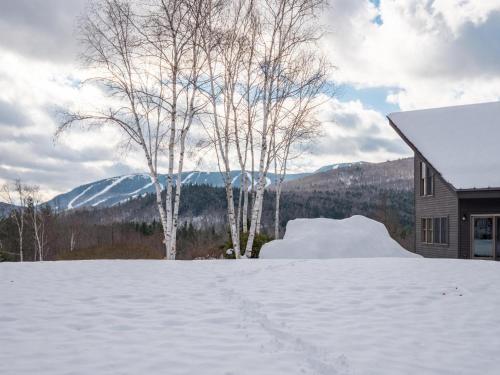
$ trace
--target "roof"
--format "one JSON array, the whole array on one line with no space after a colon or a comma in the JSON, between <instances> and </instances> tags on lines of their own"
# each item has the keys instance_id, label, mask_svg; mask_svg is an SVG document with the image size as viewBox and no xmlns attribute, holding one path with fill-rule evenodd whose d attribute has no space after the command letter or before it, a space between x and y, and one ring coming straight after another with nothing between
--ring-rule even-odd
<instances>
[{"instance_id":1,"label":"roof","mask_svg":"<svg viewBox=\"0 0 500 375\"><path fill-rule=\"evenodd\" d=\"M441 175L448 182L457 190L476 189L500 188L500 102L486 103L392 113L387 116L409 145L421 154Z\"/></svg>"}]
</instances>

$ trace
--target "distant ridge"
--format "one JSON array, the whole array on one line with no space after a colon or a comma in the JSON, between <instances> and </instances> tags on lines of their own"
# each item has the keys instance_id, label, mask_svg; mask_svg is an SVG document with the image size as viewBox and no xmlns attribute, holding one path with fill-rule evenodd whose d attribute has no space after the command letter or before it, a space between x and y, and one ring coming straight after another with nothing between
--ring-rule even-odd
<instances>
[{"instance_id":1,"label":"distant ridge","mask_svg":"<svg viewBox=\"0 0 500 375\"><path fill-rule=\"evenodd\" d=\"M140 173L107 178L79 186L66 193L57 196L46 203L57 210L66 210L80 208L95 208L111 207L155 192L148 174ZM288 174L285 180L287 188L302 187L312 181L316 184L320 181L324 181L326 175L343 172L348 180L357 168L365 168L369 170L371 166L378 166L378 164L363 162L354 162L352 163L341 163L325 166L311 173ZM224 187L220 172L211 172L189 171L182 174L181 184L190 185L207 185L217 187ZM231 174L235 188L240 186L241 175L240 171L233 171ZM272 185L276 176L272 172L267 175L266 187ZM166 186L166 175L160 175L159 180L162 186ZM412 167L410 171L399 171L408 179L409 173L413 173ZM329 186L330 182L322 188L328 190L337 184ZM408 169L407 163L400 168ZM249 180L252 174L247 173Z\"/></svg>"},{"instance_id":2,"label":"distant ridge","mask_svg":"<svg viewBox=\"0 0 500 375\"><path fill-rule=\"evenodd\" d=\"M60 194L46 203L58 210L64 210L88 207L110 207L154 192L154 188L152 183L148 174L143 173L139 173L108 178L79 186L66 193ZM190 185L206 185L218 187L224 187L223 180L219 172L209 172L191 171L182 174L181 184ZM234 186L239 188L241 177L241 171L233 171L231 174ZM308 173L300 173L287 175L287 181L303 177L309 175ZM163 188L167 182L167 175L159 175L159 180ZM266 187L272 184L275 176L272 173L267 176ZM251 173L247 173L248 178L251 179Z\"/></svg>"},{"instance_id":3,"label":"distant ridge","mask_svg":"<svg viewBox=\"0 0 500 375\"><path fill-rule=\"evenodd\" d=\"M324 166L315 171L314 173L321 173L329 171L338 169L347 168L359 165L366 164L366 162L362 161L358 161L360 162L344 163L340 163Z\"/></svg>"}]
</instances>

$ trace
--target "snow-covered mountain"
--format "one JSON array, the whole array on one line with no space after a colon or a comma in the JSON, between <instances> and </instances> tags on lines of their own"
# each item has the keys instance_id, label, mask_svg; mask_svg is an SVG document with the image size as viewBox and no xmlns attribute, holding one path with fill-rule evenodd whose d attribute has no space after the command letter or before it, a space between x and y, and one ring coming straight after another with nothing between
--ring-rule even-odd
<instances>
[{"instance_id":1,"label":"snow-covered mountain","mask_svg":"<svg viewBox=\"0 0 500 375\"><path fill-rule=\"evenodd\" d=\"M55 197L47 203L54 208L58 210L63 210L87 207L110 207L147 194L155 191L148 174L132 174L128 175L114 177L79 186L68 192ZM182 184L202 185L203 184L213 186L224 187L220 172L203 172L194 171L182 173ZM241 173L238 171L232 171L233 185L239 187ZM307 176L310 173L302 173L298 174L291 174L286 177L287 181ZM267 176L267 186L271 185L275 177L272 173ZM166 175L161 175L159 179L162 186L166 186ZM248 173L248 178L251 178L251 173Z\"/></svg>"},{"instance_id":2,"label":"snow-covered mountain","mask_svg":"<svg viewBox=\"0 0 500 375\"><path fill-rule=\"evenodd\" d=\"M63 210L88 207L110 207L150 193L154 193L154 188L148 174L129 174L105 179L79 186L68 192L55 197L47 203L57 210ZM287 174L285 182L302 185L302 181L306 182L327 179L327 185L332 182L327 178L329 174L341 172L351 178L360 167L373 171L377 178L384 178L385 173L378 171L383 164L375 164L363 162L333 164L323 167L312 173ZM206 185L220 187L224 186L220 172L207 172L193 171L183 173L181 183L189 185ZM391 164L387 169L410 176L413 170L405 165L397 166ZM241 171L232 171L233 185L239 188ZM269 173L267 179L267 186L272 185L275 178L274 173ZM166 175L161 175L159 179L162 185L166 186ZM247 173L249 179L252 173Z\"/></svg>"}]
</instances>

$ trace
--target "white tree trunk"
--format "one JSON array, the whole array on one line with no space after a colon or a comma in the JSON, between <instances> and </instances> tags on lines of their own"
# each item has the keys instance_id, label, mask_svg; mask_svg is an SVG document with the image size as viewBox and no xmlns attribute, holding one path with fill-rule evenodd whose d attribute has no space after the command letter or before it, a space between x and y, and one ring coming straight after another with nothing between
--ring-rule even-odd
<instances>
[{"instance_id":1,"label":"white tree trunk","mask_svg":"<svg viewBox=\"0 0 500 375\"><path fill-rule=\"evenodd\" d=\"M256 228L256 234L259 235L260 235L261 231L261 222L263 207L263 203L265 191L263 194L261 201L260 199L260 205L258 209L257 223Z\"/></svg>"},{"instance_id":2,"label":"white tree trunk","mask_svg":"<svg viewBox=\"0 0 500 375\"><path fill-rule=\"evenodd\" d=\"M19 242L19 246L20 260L22 262L24 261L23 246L23 232L24 223L23 225L18 227Z\"/></svg>"},{"instance_id":3,"label":"white tree trunk","mask_svg":"<svg viewBox=\"0 0 500 375\"><path fill-rule=\"evenodd\" d=\"M233 188L231 182L231 176L228 174L226 174L226 182L225 180L226 193L228 208L228 218L233 246L233 251L234 249L236 259L239 259L241 256L240 244L239 235L236 224L235 210L234 203Z\"/></svg>"},{"instance_id":4,"label":"white tree trunk","mask_svg":"<svg viewBox=\"0 0 500 375\"><path fill-rule=\"evenodd\" d=\"M172 259L175 259L177 250L176 245L176 237L177 231L180 202L182 183L182 178L183 166L185 151L185 142L187 131L185 128L181 136L180 146L180 150L178 166L178 171L176 185L176 189L174 201L174 208L172 222L171 250Z\"/></svg>"},{"instance_id":5,"label":"white tree trunk","mask_svg":"<svg viewBox=\"0 0 500 375\"><path fill-rule=\"evenodd\" d=\"M70 243L70 251L73 252L75 247L75 236L73 231L71 232Z\"/></svg>"},{"instance_id":6,"label":"white tree trunk","mask_svg":"<svg viewBox=\"0 0 500 375\"><path fill-rule=\"evenodd\" d=\"M155 189L157 206L159 211L160 219L162 226L164 238L163 240L165 248L165 257L169 260L169 253L167 245L168 240L167 233L168 224L167 223L167 219L166 215L165 208L162 203L162 198L161 196L162 192L162 188L160 183L158 179L157 173L151 170L150 175L151 180ZM150 164L150 169L152 169L152 164Z\"/></svg>"},{"instance_id":7,"label":"white tree trunk","mask_svg":"<svg viewBox=\"0 0 500 375\"><path fill-rule=\"evenodd\" d=\"M172 197L174 170L174 161L176 128L177 114L177 72L175 67L172 72L172 101L170 132L170 136L168 148L169 155L168 164L168 178L166 196L167 229L167 259L175 259L172 250L173 217L173 201Z\"/></svg>"},{"instance_id":8,"label":"white tree trunk","mask_svg":"<svg viewBox=\"0 0 500 375\"><path fill-rule=\"evenodd\" d=\"M243 174L241 174L240 177L240 187L238 196L238 200L237 219L237 224L236 222L238 233L242 232L241 231L241 222L242 212L243 190L242 185L243 187L243 180L242 182L243 176Z\"/></svg>"},{"instance_id":9,"label":"white tree trunk","mask_svg":"<svg viewBox=\"0 0 500 375\"><path fill-rule=\"evenodd\" d=\"M249 234L248 239L245 250L245 256L249 258L251 257L254 239L257 232L257 228L258 224L260 208L262 205L263 195L265 184L264 172L259 179L256 191L256 195L253 206Z\"/></svg>"},{"instance_id":10,"label":"white tree trunk","mask_svg":"<svg viewBox=\"0 0 500 375\"><path fill-rule=\"evenodd\" d=\"M35 251L35 261L36 259L36 253L38 253L38 257L39 261L43 261L43 242L41 238L41 234L40 232L41 228L41 224L39 216L38 208L36 204L34 204L33 209L33 224L35 240L35 246L36 244Z\"/></svg>"},{"instance_id":11,"label":"white tree trunk","mask_svg":"<svg viewBox=\"0 0 500 375\"><path fill-rule=\"evenodd\" d=\"M262 206L263 195L265 187L266 176L265 159L266 161L268 147L267 142L267 129L269 114L266 97L266 89L268 84L266 79L264 86L264 102L263 125L261 139L261 149L259 165L259 176L255 199L253 205L249 234L244 255L249 258L251 255L254 240L258 225L260 207Z\"/></svg>"},{"instance_id":12,"label":"white tree trunk","mask_svg":"<svg viewBox=\"0 0 500 375\"><path fill-rule=\"evenodd\" d=\"M280 226L280 200L282 184L282 180L280 179L276 187L276 194L275 199L276 197L275 204L275 223L274 238L279 240L280 236L280 230L279 232Z\"/></svg>"},{"instance_id":13,"label":"white tree trunk","mask_svg":"<svg viewBox=\"0 0 500 375\"><path fill-rule=\"evenodd\" d=\"M247 233L248 231L248 201L249 197L248 190L248 177L246 173L247 172L245 172L243 180L243 204L242 225L242 229L243 233Z\"/></svg>"}]
</instances>

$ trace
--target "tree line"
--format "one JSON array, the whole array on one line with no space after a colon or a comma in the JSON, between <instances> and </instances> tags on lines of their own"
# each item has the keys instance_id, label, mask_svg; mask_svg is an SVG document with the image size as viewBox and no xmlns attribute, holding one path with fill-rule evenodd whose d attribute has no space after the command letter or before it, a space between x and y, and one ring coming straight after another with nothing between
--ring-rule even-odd
<instances>
[{"instance_id":1,"label":"tree line","mask_svg":"<svg viewBox=\"0 0 500 375\"><path fill-rule=\"evenodd\" d=\"M156 206L155 194L151 194L109 208L90 208L57 212L47 206L40 207L39 212L43 212L43 260L118 258L150 258L159 259L164 257L163 232ZM354 186L349 189L337 191L284 191L281 220L279 224L280 235L284 233L286 223L296 218L321 217L340 219L357 214L365 215L385 224L391 236L408 249L413 249L413 198L412 191L379 188L375 186ZM179 225L177 229L177 259L216 258L227 255L226 251L233 246L227 223L225 188L199 185L186 185L179 212ZM16 206L9 214L0 219L0 259L20 261L19 247L21 243L25 261L39 260L32 218L33 207L29 204L24 207ZM257 256L260 246L274 235L275 191L266 190L263 201L262 229L254 242L252 256ZM22 237L18 236L16 219L24 211L25 226ZM249 239L246 234L241 235L242 245ZM240 192L237 188L234 199L236 204Z\"/></svg>"}]
</instances>

